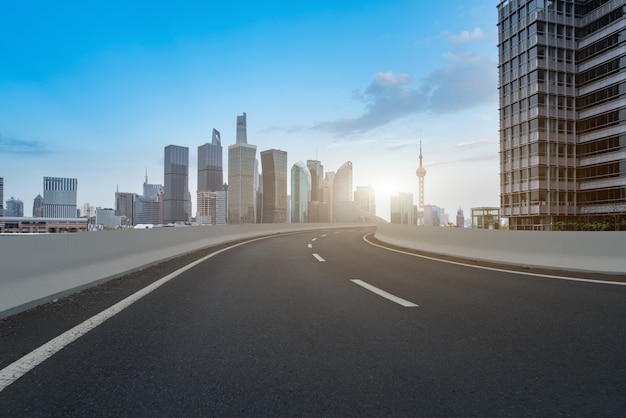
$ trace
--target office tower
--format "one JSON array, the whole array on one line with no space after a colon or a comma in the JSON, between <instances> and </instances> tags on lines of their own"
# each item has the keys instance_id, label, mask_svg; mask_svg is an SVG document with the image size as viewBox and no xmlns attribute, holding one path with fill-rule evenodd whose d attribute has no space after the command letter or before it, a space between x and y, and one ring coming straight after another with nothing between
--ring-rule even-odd
<instances>
[{"instance_id":1,"label":"office tower","mask_svg":"<svg viewBox=\"0 0 626 418\"><path fill-rule=\"evenodd\" d=\"M292 166L291 173L291 223L304 223L308 222L308 210L311 197L311 175L307 166L301 161L299 161Z\"/></svg>"},{"instance_id":2,"label":"office tower","mask_svg":"<svg viewBox=\"0 0 626 418\"><path fill-rule=\"evenodd\" d=\"M332 190L333 222L354 222L356 217L356 208L354 204L352 184L353 171L352 162L348 161L341 166L335 173L333 183Z\"/></svg>"},{"instance_id":3,"label":"office tower","mask_svg":"<svg viewBox=\"0 0 626 418\"><path fill-rule=\"evenodd\" d=\"M77 218L77 184L78 182L76 178L44 177L43 180L44 197L43 195L44 205L44 217L51 218Z\"/></svg>"},{"instance_id":4,"label":"office tower","mask_svg":"<svg viewBox=\"0 0 626 418\"><path fill-rule=\"evenodd\" d=\"M244 111L243 115L237 116L236 123L236 144L247 144L247 116Z\"/></svg>"},{"instance_id":5,"label":"office tower","mask_svg":"<svg viewBox=\"0 0 626 418\"><path fill-rule=\"evenodd\" d=\"M322 204L326 206L327 212L324 220L324 215L321 216L323 217L317 221L320 222L332 222L333 220L334 207L333 206L333 185L335 174L335 172L326 172L325 174L323 186L322 191Z\"/></svg>"},{"instance_id":6,"label":"office tower","mask_svg":"<svg viewBox=\"0 0 626 418\"><path fill-rule=\"evenodd\" d=\"M207 143L198 147L198 176L197 187L198 192L213 191L211 192L221 191L223 184L223 154L221 142L220 132L213 128L212 143Z\"/></svg>"},{"instance_id":7,"label":"office tower","mask_svg":"<svg viewBox=\"0 0 626 418\"><path fill-rule=\"evenodd\" d=\"M262 206L261 210L262 216L262 223L287 223L287 215L287 152L275 149L272 149L261 152L262 178Z\"/></svg>"},{"instance_id":8,"label":"office tower","mask_svg":"<svg viewBox=\"0 0 626 418\"><path fill-rule=\"evenodd\" d=\"M324 178L324 168L320 161L316 160L307 160L307 166L310 172L311 176L311 201L322 201L323 186Z\"/></svg>"},{"instance_id":9,"label":"office tower","mask_svg":"<svg viewBox=\"0 0 626 418\"><path fill-rule=\"evenodd\" d=\"M90 218L95 216L95 210L94 206L93 206L88 203L84 203L82 206L81 211L81 217L86 218Z\"/></svg>"},{"instance_id":10,"label":"office tower","mask_svg":"<svg viewBox=\"0 0 626 418\"><path fill-rule=\"evenodd\" d=\"M391 217L390 222L396 224L414 224L416 223L413 199L414 197L412 193L401 192L396 196L391 196L391 207L390 213Z\"/></svg>"},{"instance_id":11,"label":"office tower","mask_svg":"<svg viewBox=\"0 0 626 418\"><path fill-rule=\"evenodd\" d=\"M255 223L256 218L255 214L255 210L257 195L256 185L258 184L256 165L256 146L244 143L238 143L240 144L230 145L228 151L228 212L227 219L229 224L240 224Z\"/></svg>"},{"instance_id":12,"label":"office tower","mask_svg":"<svg viewBox=\"0 0 626 418\"><path fill-rule=\"evenodd\" d=\"M441 226L441 208L435 205L425 205L423 209L424 209L423 216L423 226L430 226L437 227Z\"/></svg>"},{"instance_id":13,"label":"office tower","mask_svg":"<svg viewBox=\"0 0 626 418\"><path fill-rule=\"evenodd\" d=\"M4 214L5 217L23 217L23 210L24 206L22 201L13 197L6 201L6 208Z\"/></svg>"},{"instance_id":14,"label":"office tower","mask_svg":"<svg viewBox=\"0 0 626 418\"><path fill-rule=\"evenodd\" d=\"M122 221L122 225L134 225L135 201L137 196L138 195L134 193L120 192L119 191L115 193L115 216L120 216Z\"/></svg>"},{"instance_id":15,"label":"office tower","mask_svg":"<svg viewBox=\"0 0 626 418\"><path fill-rule=\"evenodd\" d=\"M0 177L0 217L3 217L4 215L4 190L4 178Z\"/></svg>"},{"instance_id":16,"label":"office tower","mask_svg":"<svg viewBox=\"0 0 626 418\"><path fill-rule=\"evenodd\" d=\"M516 230L573 229L578 221L594 222L609 219L615 214L626 214L626 171L622 168L626 163L626 114L623 29L625 10L622 1L542 1L509 0L498 3L499 60L501 215L509 220L509 228Z\"/></svg>"},{"instance_id":17,"label":"office tower","mask_svg":"<svg viewBox=\"0 0 626 418\"><path fill-rule=\"evenodd\" d=\"M33 217L43 217L44 206L43 203L43 198L39 193L35 198L33 202L32 218Z\"/></svg>"},{"instance_id":18,"label":"office tower","mask_svg":"<svg viewBox=\"0 0 626 418\"><path fill-rule=\"evenodd\" d=\"M465 226L465 222L464 215L463 211L461 207L458 208L456 219L456 226L459 228L464 228Z\"/></svg>"},{"instance_id":19,"label":"office tower","mask_svg":"<svg viewBox=\"0 0 626 418\"><path fill-rule=\"evenodd\" d=\"M188 222L191 214L187 212L188 208L188 180L189 158L189 152L187 147L172 145L165 147L164 172L164 183L163 222L166 224L178 222Z\"/></svg>"},{"instance_id":20,"label":"office tower","mask_svg":"<svg viewBox=\"0 0 626 418\"><path fill-rule=\"evenodd\" d=\"M162 223L162 203L159 199L159 195L162 195L163 191L163 185L157 184L150 184L148 181L147 171L143 185L143 195L135 196L134 208L133 225L144 224L150 224L154 225Z\"/></svg>"},{"instance_id":21,"label":"office tower","mask_svg":"<svg viewBox=\"0 0 626 418\"><path fill-rule=\"evenodd\" d=\"M376 214L376 208L374 188L370 185L368 186L357 186L355 194L355 200L357 203L358 209L363 212L374 215Z\"/></svg>"}]
</instances>

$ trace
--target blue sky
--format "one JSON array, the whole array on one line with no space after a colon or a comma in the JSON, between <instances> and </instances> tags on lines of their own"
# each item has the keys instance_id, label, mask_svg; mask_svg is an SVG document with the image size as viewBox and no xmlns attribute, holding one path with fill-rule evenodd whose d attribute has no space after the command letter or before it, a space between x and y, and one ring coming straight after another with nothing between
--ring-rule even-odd
<instances>
[{"instance_id":1,"label":"blue sky","mask_svg":"<svg viewBox=\"0 0 626 418\"><path fill-rule=\"evenodd\" d=\"M40 1L6 2L0 6L0 177L5 177L5 200L13 196L25 202L25 215L30 216L35 195L42 193L43 176L77 177L79 181L78 201L102 207L113 207L115 190L140 193L146 168L151 183L163 183L163 147L173 144L190 147L190 191L196 199L196 147L210 140L212 128L220 130L226 163L227 147L235 142L236 115L248 113L248 142L257 146L257 152L277 147L288 152L289 165L317 157L328 171L335 171L348 159L354 163L354 186L373 184L380 216L389 218L389 195L413 191L417 201L418 185L415 175L421 138L426 170L425 203L439 205L453 215L461 205L467 217L471 206L497 206L499 199L496 2L483 0L426 2L412 0L316 1L268 1L260 2L129 2Z\"/></svg>"}]
</instances>

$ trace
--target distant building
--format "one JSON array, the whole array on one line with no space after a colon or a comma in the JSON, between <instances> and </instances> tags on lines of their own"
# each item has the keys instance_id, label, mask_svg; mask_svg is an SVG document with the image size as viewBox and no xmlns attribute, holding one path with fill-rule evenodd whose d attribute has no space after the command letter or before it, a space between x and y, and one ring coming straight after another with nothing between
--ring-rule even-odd
<instances>
[{"instance_id":1,"label":"distant building","mask_svg":"<svg viewBox=\"0 0 626 418\"><path fill-rule=\"evenodd\" d=\"M39 193L35 198L33 202L33 206L32 215L34 217L39 218L43 217L44 211L44 207L43 198Z\"/></svg>"},{"instance_id":2,"label":"distant building","mask_svg":"<svg viewBox=\"0 0 626 418\"><path fill-rule=\"evenodd\" d=\"M478 207L476 208L471 208L471 212L472 228L483 229L499 229L500 223L500 208L496 207Z\"/></svg>"},{"instance_id":3,"label":"distant building","mask_svg":"<svg viewBox=\"0 0 626 418\"><path fill-rule=\"evenodd\" d=\"M320 161L316 160L307 160L307 167L309 170L311 177L311 201L313 202L317 201L321 202L323 199L324 170L324 168Z\"/></svg>"},{"instance_id":4,"label":"distant building","mask_svg":"<svg viewBox=\"0 0 626 418\"><path fill-rule=\"evenodd\" d=\"M406 224L410 225L416 223L414 204L413 205L414 196L412 193L402 192L395 196L391 196L390 221L393 224Z\"/></svg>"},{"instance_id":5,"label":"distant building","mask_svg":"<svg viewBox=\"0 0 626 418\"><path fill-rule=\"evenodd\" d=\"M26 233L30 234L45 233L63 233L84 232L88 230L88 219L82 218L48 218L34 217L30 218L26 217L0 217L0 233Z\"/></svg>"},{"instance_id":6,"label":"distant building","mask_svg":"<svg viewBox=\"0 0 626 418\"><path fill-rule=\"evenodd\" d=\"M163 185L159 184L150 184L148 181L147 171L143 185L143 194L135 197L133 224L136 225L140 224L145 225L150 224L155 225L163 223Z\"/></svg>"},{"instance_id":7,"label":"distant building","mask_svg":"<svg viewBox=\"0 0 626 418\"><path fill-rule=\"evenodd\" d=\"M374 188L370 185L368 186L357 186L355 194L355 200L360 211L374 215L376 214L376 205Z\"/></svg>"},{"instance_id":8,"label":"distant building","mask_svg":"<svg viewBox=\"0 0 626 418\"><path fill-rule=\"evenodd\" d=\"M320 220L317 222L332 222L333 220L334 207L333 206L333 186L334 182L335 172L326 172L325 174L323 186L322 191L322 204L329 210L325 217L328 220Z\"/></svg>"},{"instance_id":9,"label":"distant building","mask_svg":"<svg viewBox=\"0 0 626 418\"><path fill-rule=\"evenodd\" d=\"M308 213L311 196L311 176L308 168L301 160L292 166L291 173L291 223L304 223L309 222L308 217Z\"/></svg>"},{"instance_id":10,"label":"distant building","mask_svg":"<svg viewBox=\"0 0 626 418\"><path fill-rule=\"evenodd\" d=\"M212 138L212 142L202 145L198 147L198 168L197 191L202 192L210 191L213 192L221 191L223 184L223 151L221 143L221 136L219 131L213 128Z\"/></svg>"},{"instance_id":11,"label":"distant building","mask_svg":"<svg viewBox=\"0 0 626 418\"><path fill-rule=\"evenodd\" d=\"M287 179L288 169L287 152L275 149L260 152L261 157L262 171L262 215L261 219L263 223L287 223Z\"/></svg>"},{"instance_id":12,"label":"distant building","mask_svg":"<svg viewBox=\"0 0 626 418\"><path fill-rule=\"evenodd\" d=\"M44 197L43 195L44 207L44 217L49 218L77 218L77 188L78 180L75 178L49 177L44 177L43 181Z\"/></svg>"},{"instance_id":13,"label":"distant building","mask_svg":"<svg viewBox=\"0 0 626 418\"><path fill-rule=\"evenodd\" d=\"M120 227L122 223L122 217L115 215L115 210L111 208L103 208L97 207L95 213L96 218L95 222L97 227L101 229L115 229Z\"/></svg>"},{"instance_id":14,"label":"distant building","mask_svg":"<svg viewBox=\"0 0 626 418\"><path fill-rule=\"evenodd\" d=\"M3 217L4 215L4 178L0 177L0 217Z\"/></svg>"},{"instance_id":15,"label":"distant building","mask_svg":"<svg viewBox=\"0 0 626 418\"><path fill-rule=\"evenodd\" d=\"M134 225L135 202L137 195L136 193L122 192L115 192L115 215L121 217L123 225Z\"/></svg>"},{"instance_id":16,"label":"distant building","mask_svg":"<svg viewBox=\"0 0 626 418\"><path fill-rule=\"evenodd\" d=\"M24 206L23 201L12 197L6 201L6 207L4 215L6 217L24 217Z\"/></svg>"},{"instance_id":17,"label":"distant building","mask_svg":"<svg viewBox=\"0 0 626 418\"><path fill-rule=\"evenodd\" d=\"M335 174L332 188L333 222L346 223L350 223L355 221L357 216L357 209L353 199L353 169L352 162L348 161L339 168Z\"/></svg>"},{"instance_id":18,"label":"distant building","mask_svg":"<svg viewBox=\"0 0 626 418\"><path fill-rule=\"evenodd\" d=\"M423 226L429 226L438 227L442 225L441 216L441 208L435 205L425 205L423 215Z\"/></svg>"},{"instance_id":19,"label":"distant building","mask_svg":"<svg viewBox=\"0 0 626 418\"><path fill-rule=\"evenodd\" d=\"M187 147L172 145L165 147L164 170L164 210L163 219L165 224L180 222L189 222L191 215L188 205L189 194L188 185L189 159L189 151Z\"/></svg>"},{"instance_id":20,"label":"distant building","mask_svg":"<svg viewBox=\"0 0 626 418\"><path fill-rule=\"evenodd\" d=\"M459 207L456 218L456 226L459 228L464 228L465 224L464 214L462 209L463 208Z\"/></svg>"},{"instance_id":21,"label":"distant building","mask_svg":"<svg viewBox=\"0 0 626 418\"><path fill-rule=\"evenodd\" d=\"M252 224L256 222L256 208L258 184L259 180L257 175L258 171L256 159L256 146L247 144L246 121L246 113L237 117L237 143L229 146L228 153L228 211L227 218L229 224Z\"/></svg>"}]
</instances>

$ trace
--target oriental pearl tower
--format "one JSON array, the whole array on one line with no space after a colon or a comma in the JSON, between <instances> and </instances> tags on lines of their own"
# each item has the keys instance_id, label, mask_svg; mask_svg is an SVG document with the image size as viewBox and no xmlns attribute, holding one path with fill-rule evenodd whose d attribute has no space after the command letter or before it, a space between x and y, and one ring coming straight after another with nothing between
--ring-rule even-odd
<instances>
[{"instance_id":1,"label":"oriental pearl tower","mask_svg":"<svg viewBox=\"0 0 626 418\"><path fill-rule=\"evenodd\" d=\"M416 175L419 179L419 208L424 208L424 178L426 174L426 170L423 168L422 159L423 159L422 152L422 145L420 140L420 151L419 158L420 162L419 167L416 171Z\"/></svg>"}]
</instances>

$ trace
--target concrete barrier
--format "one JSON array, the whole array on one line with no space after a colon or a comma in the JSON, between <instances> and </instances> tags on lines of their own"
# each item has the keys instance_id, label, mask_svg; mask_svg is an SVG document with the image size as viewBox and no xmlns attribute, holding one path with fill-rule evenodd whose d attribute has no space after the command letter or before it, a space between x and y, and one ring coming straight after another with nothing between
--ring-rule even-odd
<instances>
[{"instance_id":1,"label":"concrete barrier","mask_svg":"<svg viewBox=\"0 0 626 418\"><path fill-rule=\"evenodd\" d=\"M425 227L405 225L379 224L375 235L378 240L397 246L436 254L449 255L467 259L496 262L521 266L615 274L626 274L626 232L572 232L487 230Z\"/></svg>"},{"instance_id":2,"label":"concrete barrier","mask_svg":"<svg viewBox=\"0 0 626 418\"><path fill-rule=\"evenodd\" d=\"M263 224L259 225L232 225L197 227L158 228L140 230L123 230L68 234L32 235L0 235L0 318L5 317L80 290L146 267L171 258L205 248L239 240L273 234L343 227L356 225L324 224Z\"/></svg>"}]
</instances>

